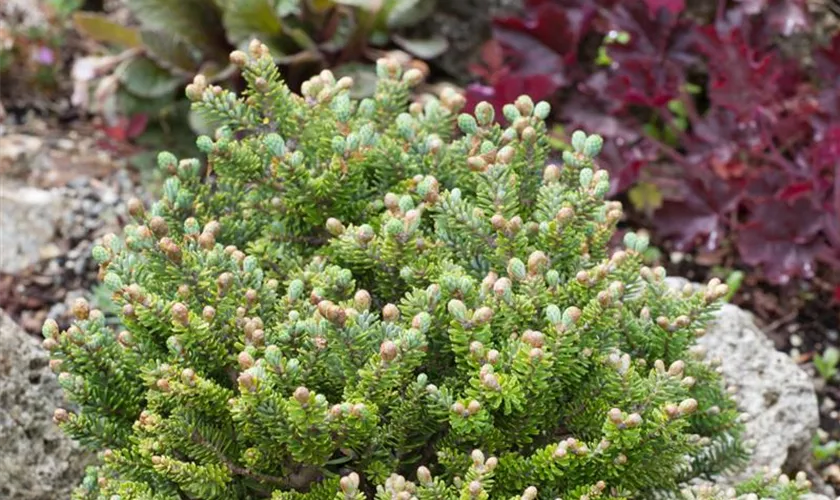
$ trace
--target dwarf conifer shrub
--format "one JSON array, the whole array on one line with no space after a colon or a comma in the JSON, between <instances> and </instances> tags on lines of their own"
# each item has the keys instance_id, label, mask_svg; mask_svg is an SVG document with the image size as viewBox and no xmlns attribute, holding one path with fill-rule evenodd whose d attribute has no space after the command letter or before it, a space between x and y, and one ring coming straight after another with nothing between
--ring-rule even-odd
<instances>
[{"instance_id":1,"label":"dwarf conifer shrub","mask_svg":"<svg viewBox=\"0 0 840 500\"><path fill-rule=\"evenodd\" d=\"M161 200L148 209L133 202L134 223L93 251L120 310L121 331L109 330L102 314L80 300L73 308L77 321L64 333L50 320L43 330L59 381L79 411L56 410L55 419L68 434L101 453L102 464L90 472L76 493L76 499L340 499L635 498L678 493L688 480L736 467L745 456L738 413L713 364L694 345L727 290L714 280L701 293L667 287L663 270L643 266L644 237L629 233L622 251L608 252L608 242L622 213L620 203L604 200L609 180L593 161L601 147L601 138L577 132L561 166L546 163L545 119L549 105L522 97L504 109L510 128L495 124L491 105L479 105L475 116L456 114L464 100L453 93L409 105L409 88L420 76L380 60L377 98L355 102L347 96L351 82L322 72L294 96L283 84L265 48L255 41L248 52L231 55L251 87L242 97L208 85L199 76L187 91L195 106L220 121L219 135L197 139L207 163L160 154L160 167L170 172Z\"/></svg>"}]
</instances>

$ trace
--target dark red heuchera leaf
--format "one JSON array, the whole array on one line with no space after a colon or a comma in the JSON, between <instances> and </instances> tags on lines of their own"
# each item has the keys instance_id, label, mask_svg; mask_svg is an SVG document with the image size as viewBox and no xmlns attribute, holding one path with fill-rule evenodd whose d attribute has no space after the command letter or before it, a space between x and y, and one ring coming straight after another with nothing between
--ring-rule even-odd
<instances>
[{"instance_id":1,"label":"dark red heuchera leaf","mask_svg":"<svg viewBox=\"0 0 840 500\"><path fill-rule=\"evenodd\" d=\"M607 141L598 162L612 173L611 194L626 190L644 173L665 193L665 204L653 215L652 226L663 236L685 251L696 245L717 248L725 237L731 239L743 262L762 269L770 281L779 282L812 272L818 259L840 268L840 34L813 56L818 81L799 60L786 60L778 49L777 36L791 34L807 25L806 0L744 0L722 3L726 8L710 25L700 26L687 15L685 0L526 0L526 17L500 19L496 38L500 47L486 53L484 65L472 69L481 82L468 89L469 109L480 100L491 100L498 108L525 92L538 100L560 88L554 103L555 113L567 132L579 128L602 135ZM609 33L629 33L629 43L609 45L610 66L596 64L594 46ZM686 88L702 84L699 94ZM680 113L671 104L680 103Z\"/></svg>"},{"instance_id":2,"label":"dark red heuchera leaf","mask_svg":"<svg viewBox=\"0 0 840 500\"><path fill-rule=\"evenodd\" d=\"M828 86L840 84L840 33L836 33L833 37L829 45L817 50L814 55L814 59L816 68L825 85Z\"/></svg>"},{"instance_id":3,"label":"dark red heuchera leaf","mask_svg":"<svg viewBox=\"0 0 840 500\"><path fill-rule=\"evenodd\" d=\"M574 61L581 36L586 30L586 23L591 15L587 16L575 16L575 11L568 11L558 4L550 2L540 2L531 9L524 18L511 17L497 19L496 24L510 30L529 34L533 38L556 53L562 55L566 61L570 63ZM594 6L591 11L595 11Z\"/></svg>"},{"instance_id":4,"label":"dark red heuchera leaf","mask_svg":"<svg viewBox=\"0 0 840 500\"><path fill-rule=\"evenodd\" d=\"M715 249L726 234L729 220L728 215L737 208L742 199L745 184L743 180L728 182L714 176L698 167L695 176L689 177L690 173L681 181L680 191L671 195L656 213L653 221L660 236L671 239L679 249L688 249L698 244L705 244L708 249Z\"/></svg>"},{"instance_id":5,"label":"dark red heuchera leaf","mask_svg":"<svg viewBox=\"0 0 840 500\"><path fill-rule=\"evenodd\" d=\"M802 276L811 277L814 272L814 260L827 249L826 241L821 233L823 212L819 206L815 207L809 198L800 198L793 202L774 200L753 206L746 224L738 230L737 246L742 260L749 265L760 267L771 281L785 283L793 276Z\"/></svg>"},{"instance_id":6,"label":"dark red heuchera leaf","mask_svg":"<svg viewBox=\"0 0 840 500\"><path fill-rule=\"evenodd\" d=\"M670 4L670 8L660 4L668 2L626 2L608 16L615 28L629 34L631 40L626 44L612 44L607 52L614 62L611 68L610 95L628 105L639 105L657 108L664 106L679 95L686 80L686 69L698 59L692 51L694 40L693 24L690 20L680 19L674 11L679 5Z\"/></svg>"},{"instance_id":7,"label":"dark red heuchera leaf","mask_svg":"<svg viewBox=\"0 0 840 500\"><path fill-rule=\"evenodd\" d=\"M774 101L778 91L778 81L782 75L782 70L773 53L760 51L748 44L747 37L743 24L732 27L719 24L700 27L697 47L706 57L709 73L708 95L713 105L727 108L737 113L740 118L752 117L758 108Z\"/></svg>"},{"instance_id":8,"label":"dark red heuchera leaf","mask_svg":"<svg viewBox=\"0 0 840 500\"><path fill-rule=\"evenodd\" d=\"M510 66L506 63L504 49L499 41L492 39L484 44L480 52L480 59L477 63L472 63L467 67L473 75L489 85L494 85L504 76L510 74L511 70Z\"/></svg>"},{"instance_id":9,"label":"dark red heuchera leaf","mask_svg":"<svg viewBox=\"0 0 840 500\"><path fill-rule=\"evenodd\" d=\"M466 90L466 111L471 112L480 101L490 102L496 109L498 118L502 119L502 107L506 104L514 102L517 97L526 94L536 101L548 98L565 83L562 59L535 40L514 32L499 30L496 38L483 46L481 63L472 64L471 71L483 81L469 85Z\"/></svg>"},{"instance_id":10,"label":"dark red heuchera leaf","mask_svg":"<svg viewBox=\"0 0 840 500\"><path fill-rule=\"evenodd\" d=\"M685 0L646 0L645 2L652 12L656 12L663 8L670 12L672 14L680 14L685 8Z\"/></svg>"}]
</instances>

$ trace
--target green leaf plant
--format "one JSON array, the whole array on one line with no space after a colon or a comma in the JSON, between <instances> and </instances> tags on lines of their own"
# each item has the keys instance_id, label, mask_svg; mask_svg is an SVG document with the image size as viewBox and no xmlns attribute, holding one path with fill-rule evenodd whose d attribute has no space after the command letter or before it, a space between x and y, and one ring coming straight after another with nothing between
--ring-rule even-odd
<instances>
[{"instance_id":1,"label":"green leaf plant","mask_svg":"<svg viewBox=\"0 0 840 500\"><path fill-rule=\"evenodd\" d=\"M522 97L503 109L510 127L495 124L492 105L482 103L473 115L459 113L465 98L451 91L410 102L409 96L423 75L385 58L377 62L378 82L374 98L350 99L352 80L325 71L305 83L299 96L285 86L266 45L256 41L229 56L249 86L240 96L199 76L185 90L195 110L222 124L217 133L196 140L207 162L160 153L159 166L168 175L161 199L150 207L131 201L133 222L92 250L125 330L111 331L103 314L81 299L72 307L77 321L64 332L48 320L43 330L53 369L75 409L56 409L55 420L66 433L101 454L101 464L89 470L74 499L423 499L650 498L666 495L693 498L730 498L717 490L686 490L689 481L737 468L747 456L738 409L694 338L703 334L728 287L714 279L702 291L670 289L663 269L643 266L646 237L630 233L620 251L608 252L608 243L622 212L620 203L605 200L610 179L595 163L603 141L577 131L561 165L546 164L548 104ZM806 484L798 480L777 487L800 493Z\"/></svg>"}]
</instances>

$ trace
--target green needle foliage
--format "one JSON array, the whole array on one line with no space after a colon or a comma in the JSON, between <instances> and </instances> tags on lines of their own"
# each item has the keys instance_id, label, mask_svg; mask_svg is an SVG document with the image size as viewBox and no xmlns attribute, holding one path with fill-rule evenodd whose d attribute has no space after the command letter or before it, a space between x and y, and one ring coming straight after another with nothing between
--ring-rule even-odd
<instances>
[{"instance_id":1,"label":"green needle foliage","mask_svg":"<svg viewBox=\"0 0 840 500\"><path fill-rule=\"evenodd\" d=\"M421 76L387 60L380 60L377 96L357 102L347 96L352 82L322 72L294 96L281 80L265 46L255 41L248 51L231 54L250 86L241 97L208 84L200 75L186 91L196 108L221 124L219 135L197 139L207 163L160 154L160 167L169 172L162 199L148 209L132 202L134 223L93 251L121 312L122 332L108 330L102 314L81 300L73 307L77 321L64 333L50 320L43 331L61 384L79 411L56 410L55 419L68 434L101 453L102 465L90 470L75 499L341 499L636 498L679 493L688 481L737 467L745 457L737 409L702 350L694 346L728 288L715 279L700 293L670 290L663 270L643 266L646 238L629 233L622 250L610 252L607 245L621 216L621 204L605 200L609 175L594 164L602 139L577 132L561 166L547 164L546 105L523 97L504 109L510 127L496 125L490 104L458 116L464 98L452 93L409 104L410 89ZM719 491L683 492L721 499ZM802 490L798 481L783 491Z\"/></svg>"}]
</instances>

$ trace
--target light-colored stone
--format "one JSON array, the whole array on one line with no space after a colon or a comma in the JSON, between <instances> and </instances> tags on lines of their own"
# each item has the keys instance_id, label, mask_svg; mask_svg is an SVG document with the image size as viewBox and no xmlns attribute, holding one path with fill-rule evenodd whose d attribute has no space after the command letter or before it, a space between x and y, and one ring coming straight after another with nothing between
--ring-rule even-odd
<instances>
[{"instance_id":1,"label":"light-colored stone","mask_svg":"<svg viewBox=\"0 0 840 500\"><path fill-rule=\"evenodd\" d=\"M746 423L746 438L755 441L755 448L749 465L742 477L758 472L765 467L795 471L808 467L811 440L819 425L819 414L816 394L810 377L785 354L776 350L773 344L756 325L751 314L727 303L719 312L715 324L698 342L707 348L710 356L721 358L726 383L736 386L739 406L748 415Z\"/></svg>"},{"instance_id":2,"label":"light-colored stone","mask_svg":"<svg viewBox=\"0 0 840 500\"><path fill-rule=\"evenodd\" d=\"M13 182L7 179L0 178L0 271L12 273L19 271L38 261L42 256L46 246L52 241L56 230L56 226L63 210L64 201L61 196L53 192L30 187Z\"/></svg>"},{"instance_id":3,"label":"light-colored stone","mask_svg":"<svg viewBox=\"0 0 840 500\"><path fill-rule=\"evenodd\" d=\"M736 387L739 406L747 415L745 439L755 442L755 448L747 469L730 479L735 480L748 478L768 468L772 470L780 469L790 472L808 469L809 463L811 440L819 425L818 401L811 378L787 355L776 350L772 342L756 325L752 314L733 305L725 304L719 312L713 324L697 342L707 348L709 358L721 358L725 383ZM669 278L669 284L679 289L689 282L679 278Z\"/></svg>"},{"instance_id":4,"label":"light-colored stone","mask_svg":"<svg viewBox=\"0 0 840 500\"><path fill-rule=\"evenodd\" d=\"M43 140L35 135L21 134L10 134L6 135L0 135L0 174L12 177L25 177L35 160L43 151Z\"/></svg>"},{"instance_id":5,"label":"light-colored stone","mask_svg":"<svg viewBox=\"0 0 840 500\"><path fill-rule=\"evenodd\" d=\"M5 21L10 22L14 22L18 28L35 28L42 27L47 24L48 20L45 14L45 2L42 0L3 0L0 4L0 18Z\"/></svg>"},{"instance_id":6,"label":"light-colored stone","mask_svg":"<svg viewBox=\"0 0 840 500\"><path fill-rule=\"evenodd\" d=\"M62 391L48 365L48 355L34 338L28 335L0 309L0 498L19 500L59 500L69 498L70 491L80 482L87 455L55 426L52 420L53 409L63 405Z\"/></svg>"},{"instance_id":7,"label":"light-colored stone","mask_svg":"<svg viewBox=\"0 0 840 500\"><path fill-rule=\"evenodd\" d=\"M810 493L801 497L800 500L831 500L830 497L824 495L818 494Z\"/></svg>"}]
</instances>

